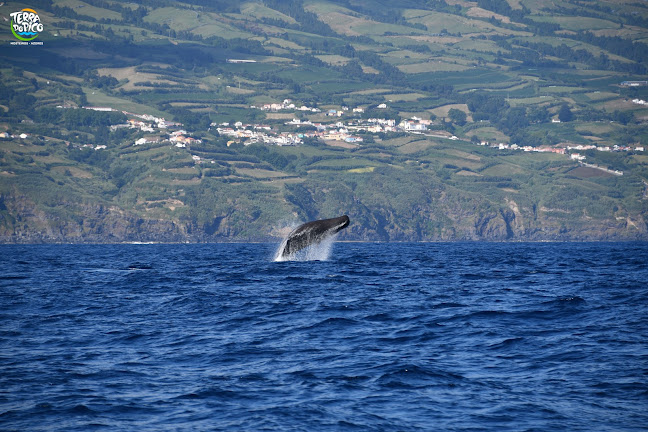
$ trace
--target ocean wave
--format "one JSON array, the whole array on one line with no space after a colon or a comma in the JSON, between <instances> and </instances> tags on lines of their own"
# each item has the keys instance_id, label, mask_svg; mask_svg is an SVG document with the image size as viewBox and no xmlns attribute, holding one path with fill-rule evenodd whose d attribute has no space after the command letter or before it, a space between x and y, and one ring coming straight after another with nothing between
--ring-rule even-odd
<instances>
[{"instance_id":1,"label":"ocean wave","mask_svg":"<svg viewBox=\"0 0 648 432\"><path fill-rule=\"evenodd\" d=\"M0 277L0 420L3 429L63 431L99 428L107 431L210 430L440 430L533 431L640 430L648 421L643 404L648 394L645 387L645 336L648 332L648 268L636 256L648 256L647 245L585 244L426 244L338 243L326 261L271 262L276 245L218 245L2 246L5 270Z\"/></svg>"}]
</instances>

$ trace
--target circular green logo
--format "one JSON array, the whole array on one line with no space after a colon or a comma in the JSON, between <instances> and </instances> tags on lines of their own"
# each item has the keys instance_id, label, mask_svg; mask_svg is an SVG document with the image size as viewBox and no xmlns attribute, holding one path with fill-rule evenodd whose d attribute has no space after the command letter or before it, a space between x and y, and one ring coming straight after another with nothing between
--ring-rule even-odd
<instances>
[{"instance_id":1,"label":"circular green logo","mask_svg":"<svg viewBox=\"0 0 648 432\"><path fill-rule=\"evenodd\" d=\"M39 33L43 31L43 26L38 15L34 9L25 8L18 12L11 13L11 29L14 36L21 41L30 41L38 37Z\"/></svg>"}]
</instances>

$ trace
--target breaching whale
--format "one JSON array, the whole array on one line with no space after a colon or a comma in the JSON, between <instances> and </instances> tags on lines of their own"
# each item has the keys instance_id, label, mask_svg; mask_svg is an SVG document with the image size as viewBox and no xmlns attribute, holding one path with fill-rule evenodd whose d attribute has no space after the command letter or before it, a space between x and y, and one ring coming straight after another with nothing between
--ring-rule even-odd
<instances>
[{"instance_id":1,"label":"breaching whale","mask_svg":"<svg viewBox=\"0 0 648 432\"><path fill-rule=\"evenodd\" d=\"M348 215L335 218L312 221L301 225L292 231L287 238L280 255L283 259L309 246L317 244L329 238L348 226L350 222Z\"/></svg>"}]
</instances>

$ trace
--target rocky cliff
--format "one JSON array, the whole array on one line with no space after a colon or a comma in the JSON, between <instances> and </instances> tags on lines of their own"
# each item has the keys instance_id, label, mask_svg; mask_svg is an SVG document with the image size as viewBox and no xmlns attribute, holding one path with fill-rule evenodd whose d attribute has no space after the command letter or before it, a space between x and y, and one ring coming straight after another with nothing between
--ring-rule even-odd
<instances>
[{"instance_id":1,"label":"rocky cliff","mask_svg":"<svg viewBox=\"0 0 648 432\"><path fill-rule=\"evenodd\" d=\"M339 211L333 214L320 214L325 217L346 213L351 217L351 226L342 233L341 239L360 241L593 241L648 240L648 225L644 216L594 220L585 216L564 218L566 213L544 208L537 210L518 205L514 200L506 200L501 207L480 205L458 207L447 201L433 205L421 206L415 209L397 209L386 207L376 209L350 204L350 211ZM202 224L187 219L151 218L135 212L104 204L63 202L59 208L44 208L23 195L3 195L0 199L2 222L0 226L0 243L109 243L132 242L213 242L236 241L277 241L282 232L277 225L269 225L261 219L244 221L226 214L216 215L211 223ZM293 215L293 223L305 220ZM241 212L251 211L242 207Z\"/></svg>"}]
</instances>

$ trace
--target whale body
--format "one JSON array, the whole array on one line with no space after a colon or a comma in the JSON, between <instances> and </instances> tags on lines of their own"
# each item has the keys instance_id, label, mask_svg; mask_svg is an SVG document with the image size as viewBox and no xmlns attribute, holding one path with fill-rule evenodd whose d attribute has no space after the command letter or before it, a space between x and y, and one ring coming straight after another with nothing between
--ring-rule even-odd
<instances>
[{"instance_id":1,"label":"whale body","mask_svg":"<svg viewBox=\"0 0 648 432\"><path fill-rule=\"evenodd\" d=\"M351 221L347 215L335 218L312 221L301 225L292 231L287 238L280 254L282 258L288 257L305 248L319 243L329 238L348 226Z\"/></svg>"}]
</instances>

